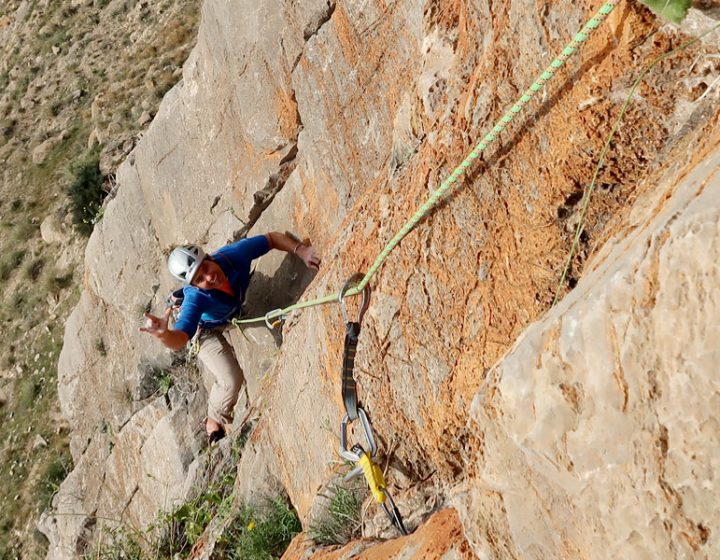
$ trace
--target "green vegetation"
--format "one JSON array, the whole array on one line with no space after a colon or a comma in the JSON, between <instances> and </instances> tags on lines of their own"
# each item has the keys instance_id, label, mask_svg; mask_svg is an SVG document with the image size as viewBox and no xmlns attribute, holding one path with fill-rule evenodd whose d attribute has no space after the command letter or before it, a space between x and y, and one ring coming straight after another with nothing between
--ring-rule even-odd
<instances>
[{"instance_id":1,"label":"green vegetation","mask_svg":"<svg viewBox=\"0 0 720 560\"><path fill-rule=\"evenodd\" d=\"M0 259L0 280L4 281L8 280L11 275L21 264L25 256L25 250L15 250L10 253L3 255Z\"/></svg>"},{"instance_id":2,"label":"green vegetation","mask_svg":"<svg viewBox=\"0 0 720 560\"><path fill-rule=\"evenodd\" d=\"M20 31L9 39L0 76L0 90L8 95L0 107L0 150L5 171L0 186L0 282L4 285L0 298L0 325L4 343L0 353L0 364L5 374L0 382L0 489L0 558L44 558L47 542L34 528L39 515L49 503L71 466L67 429L60 414L57 398L57 363L65 320L79 297L78 279L72 275L74 254L81 254L84 240L74 236L67 239L74 247L47 245L40 238L40 225L48 214L56 211L61 218L71 210L76 226L86 235L102 214L103 191L99 170L100 156L114 164L142 126L137 122L138 110L143 102L153 114L159 101L153 94L155 88L166 91L179 78L160 64L167 57L179 66L192 48L199 18L200 3L185 0L164 2L162 7L149 3L142 18L118 26L105 8L110 0L101 0L80 10L64 2L51 2L40 10L38 0L32 0ZM106 536L106 541L125 541L123 555L110 554L99 558L147 558L129 544L140 536L118 530ZM102 147L88 153L89 137L95 128L102 137ZM128 39L140 24L148 31L140 43ZM166 394L173 382L168 376L159 379L159 391ZM99 92L106 95L106 102L90 107ZM100 354L110 352L107 339L96 348ZM133 78L119 84L115 77L132 73ZM15 14L17 2L0 9ZM69 211L69 190L75 191L72 206ZM115 99L107 98L111 88Z\"/></svg>"},{"instance_id":3,"label":"green vegetation","mask_svg":"<svg viewBox=\"0 0 720 560\"><path fill-rule=\"evenodd\" d=\"M68 453L50 454L45 462L39 479L36 484L36 490L35 494L38 501L38 506L40 510L47 509L51 504L52 499L62 482L68 475L72 467L70 457Z\"/></svg>"},{"instance_id":4,"label":"green vegetation","mask_svg":"<svg viewBox=\"0 0 720 560\"><path fill-rule=\"evenodd\" d=\"M0 456L0 480L13 482L0 485L0 558L18 558L19 544L15 531L21 529L26 519L37 519L40 514L50 503L54 494L71 467L67 429L58 423L52 412L57 405L57 383L56 364L62 338L60 325L50 325L50 333L46 332L32 344L32 354L28 352L29 348L9 346L2 361L7 365L19 366L24 373L15 381L10 402L0 408L0 442L3 452Z\"/></svg>"},{"instance_id":5,"label":"green vegetation","mask_svg":"<svg viewBox=\"0 0 720 560\"><path fill-rule=\"evenodd\" d=\"M326 545L345 544L360 535L361 527L361 512L362 498L358 489L347 489L339 485L334 488L334 492L329 501L328 507L324 515L310 527L309 533L312 539L319 544Z\"/></svg>"},{"instance_id":6,"label":"green vegetation","mask_svg":"<svg viewBox=\"0 0 720 560\"><path fill-rule=\"evenodd\" d=\"M641 0L643 4L649 7L654 13L675 23L681 23L686 16L688 10L692 4L691 0Z\"/></svg>"},{"instance_id":7,"label":"green vegetation","mask_svg":"<svg viewBox=\"0 0 720 560\"><path fill-rule=\"evenodd\" d=\"M250 560L270 560L276 558L280 558L289 545L292 538L302 530L300 522L295 511L282 499L276 498L269 503L266 511L260 512L252 508L243 507L218 541L215 551L219 558Z\"/></svg>"},{"instance_id":8,"label":"green vegetation","mask_svg":"<svg viewBox=\"0 0 720 560\"><path fill-rule=\"evenodd\" d=\"M103 188L103 177L99 167L99 154L96 149L85 155L81 160L71 166L70 172L73 178L68 189L68 193L71 202L73 217L73 222L79 232L86 236L90 235L96 222L104 198L106 194Z\"/></svg>"},{"instance_id":9,"label":"green vegetation","mask_svg":"<svg viewBox=\"0 0 720 560\"><path fill-rule=\"evenodd\" d=\"M264 509L243 505L235 509L234 478L233 474L226 474L218 482L211 484L205 492L171 512L161 515L157 524L144 533L130 530L120 524L113 530L104 529L94 550L86 558L137 560L150 557L159 560L187 558L191 551L213 519L223 520L232 518L216 544L212 557L233 560L269 560L280 558L294 536L301 531L301 525L296 513L284 499L276 498L268 502Z\"/></svg>"},{"instance_id":10,"label":"green vegetation","mask_svg":"<svg viewBox=\"0 0 720 560\"><path fill-rule=\"evenodd\" d=\"M229 514L233 500L234 477L230 473L216 483L210 485L206 491L193 500L184 504L171 513L163 515L160 520L160 526L164 528L164 535L158 550L169 558L177 554L187 553L197 541L213 518L217 515L225 517Z\"/></svg>"}]
</instances>

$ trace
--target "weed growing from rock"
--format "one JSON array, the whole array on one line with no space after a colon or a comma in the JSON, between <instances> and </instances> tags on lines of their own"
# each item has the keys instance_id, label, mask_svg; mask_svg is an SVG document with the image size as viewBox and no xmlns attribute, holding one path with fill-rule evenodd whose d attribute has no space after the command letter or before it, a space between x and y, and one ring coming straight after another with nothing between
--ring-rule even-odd
<instances>
[{"instance_id":1,"label":"weed growing from rock","mask_svg":"<svg viewBox=\"0 0 720 560\"><path fill-rule=\"evenodd\" d=\"M362 500L357 490L347 489L339 485L334 488L334 493L329 499L327 510L318 520L311 525L309 532L311 538L320 545L328 545L345 544L358 537L361 531L361 510Z\"/></svg>"},{"instance_id":2,"label":"weed growing from rock","mask_svg":"<svg viewBox=\"0 0 720 560\"><path fill-rule=\"evenodd\" d=\"M220 479L217 483L211 484L205 492L171 512L161 516L159 526L163 535L158 547L159 553L170 557L188 552L201 536L212 519L217 515L227 515L231 507L233 499L234 477L229 474Z\"/></svg>"},{"instance_id":3,"label":"weed growing from rock","mask_svg":"<svg viewBox=\"0 0 720 560\"><path fill-rule=\"evenodd\" d=\"M221 558L251 560L268 560L281 557L289 545L292 538L302 530L298 516L294 509L283 498L275 498L269 502L268 507L263 511L247 506L241 507L238 513L219 539L215 549L217 556Z\"/></svg>"}]
</instances>

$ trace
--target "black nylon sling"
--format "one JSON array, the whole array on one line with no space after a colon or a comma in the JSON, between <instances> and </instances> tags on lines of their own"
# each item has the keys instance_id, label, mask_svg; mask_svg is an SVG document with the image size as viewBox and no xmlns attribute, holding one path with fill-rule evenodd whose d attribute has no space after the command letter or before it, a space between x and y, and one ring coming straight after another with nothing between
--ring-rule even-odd
<instances>
[{"instance_id":1,"label":"black nylon sling","mask_svg":"<svg viewBox=\"0 0 720 560\"><path fill-rule=\"evenodd\" d=\"M366 285L362 292L362 298L356 321L349 320L344 300L344 296L349 289L362 281L364 275L356 272L346 282L339 295L339 301L346 329L344 345L341 379L341 391L346 413L350 421L358 419L358 407L357 388L353 373L356 353L361 329L361 322L365 313L368 309L370 297L370 287Z\"/></svg>"},{"instance_id":2,"label":"black nylon sling","mask_svg":"<svg viewBox=\"0 0 720 560\"><path fill-rule=\"evenodd\" d=\"M346 325L346 332L344 346L342 373L342 395L346 413L350 421L356 420L358 416L357 388L353 373L354 371L354 364L361 326L359 322L348 322Z\"/></svg>"}]
</instances>

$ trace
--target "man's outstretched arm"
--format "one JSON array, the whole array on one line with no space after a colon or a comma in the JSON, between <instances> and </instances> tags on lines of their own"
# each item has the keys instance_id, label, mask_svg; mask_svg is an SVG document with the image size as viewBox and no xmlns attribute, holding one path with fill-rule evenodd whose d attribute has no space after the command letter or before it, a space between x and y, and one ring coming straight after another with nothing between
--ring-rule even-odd
<instances>
[{"instance_id":1,"label":"man's outstretched arm","mask_svg":"<svg viewBox=\"0 0 720 560\"><path fill-rule=\"evenodd\" d=\"M276 249L294 254L304 261L308 268L318 270L321 262L313 247L304 244L295 240L284 234L279 232L271 232L265 235L268 239L271 249Z\"/></svg>"},{"instance_id":2,"label":"man's outstretched arm","mask_svg":"<svg viewBox=\"0 0 720 560\"><path fill-rule=\"evenodd\" d=\"M146 332L157 338L167 347L173 350L180 350L187 344L189 337L184 331L172 329L167 326L172 309L168 308L162 317L158 317L149 313L144 313L148 321L146 326L139 329L142 332Z\"/></svg>"}]
</instances>

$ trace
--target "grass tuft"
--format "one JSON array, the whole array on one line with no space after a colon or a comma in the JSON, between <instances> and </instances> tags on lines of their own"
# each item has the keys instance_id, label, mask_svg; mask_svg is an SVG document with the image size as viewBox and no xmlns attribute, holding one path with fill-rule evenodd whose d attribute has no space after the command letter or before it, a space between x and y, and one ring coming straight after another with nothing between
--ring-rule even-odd
<instances>
[{"instance_id":1,"label":"grass tuft","mask_svg":"<svg viewBox=\"0 0 720 560\"><path fill-rule=\"evenodd\" d=\"M320 519L311 525L309 532L310 537L317 543L321 545L341 545L349 542L360 535L361 529L361 510L362 500L357 490L336 486L325 513Z\"/></svg>"},{"instance_id":2,"label":"grass tuft","mask_svg":"<svg viewBox=\"0 0 720 560\"><path fill-rule=\"evenodd\" d=\"M299 533L302 529L298 516L294 509L283 498L276 498L270 501L265 511L259 511L253 507L243 506L237 515L218 541L215 551L220 558L251 560L269 560L281 557L289 545L293 537Z\"/></svg>"},{"instance_id":3,"label":"grass tuft","mask_svg":"<svg viewBox=\"0 0 720 560\"><path fill-rule=\"evenodd\" d=\"M15 270L21 265L26 253L24 250L15 250L0 258L0 280L5 281L9 279L13 272Z\"/></svg>"}]
</instances>

